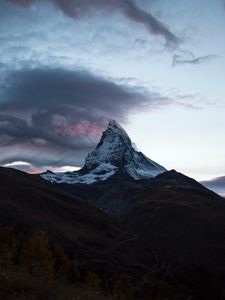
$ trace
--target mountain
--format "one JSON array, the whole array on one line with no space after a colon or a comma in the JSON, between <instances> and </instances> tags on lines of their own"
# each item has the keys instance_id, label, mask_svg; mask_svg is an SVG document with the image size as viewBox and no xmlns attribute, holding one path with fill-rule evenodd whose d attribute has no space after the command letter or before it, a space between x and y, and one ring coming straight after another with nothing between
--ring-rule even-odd
<instances>
[{"instance_id":1,"label":"mountain","mask_svg":"<svg viewBox=\"0 0 225 300\"><path fill-rule=\"evenodd\" d=\"M138 262L144 264L143 253L154 253L165 263L178 265L197 264L201 263L213 270L222 272L225 261L224 253L225 249L224 235L225 229L225 203L224 199L195 180L173 170L169 171L145 157L142 153L135 150L126 132L115 121L111 121L108 126L95 150L87 156L84 167L78 172L67 174L71 179L68 184L67 180L61 179L66 174L56 175L50 172L50 178L43 177L54 181L56 186L108 214L116 220L134 236L133 244L134 250L139 244ZM63 176L58 180L54 180L55 176ZM150 255L144 254L148 259ZM74 180L74 176L79 179Z\"/></svg>"},{"instance_id":2,"label":"mountain","mask_svg":"<svg viewBox=\"0 0 225 300\"><path fill-rule=\"evenodd\" d=\"M209 190L195 180L173 170L169 171L145 157L142 153L135 150L127 134L116 122L112 121L108 126L95 150L87 156L84 167L80 171L63 174L56 174L48 172L41 177L37 175L31 175L11 169L0 168L0 224L16 227L18 231L29 231L41 228L47 232L51 240L63 245L69 253L83 264L90 265L94 268L109 273L131 272L136 275L149 273L164 269L176 270L176 268L202 264L217 274L225 274L224 268L225 262L225 241L224 237L225 229L225 203L224 198Z\"/></svg>"},{"instance_id":3,"label":"mountain","mask_svg":"<svg viewBox=\"0 0 225 300\"><path fill-rule=\"evenodd\" d=\"M116 122L112 121L108 126L95 150L87 156L84 167L78 172L55 174L49 171L41 175L33 175L12 169L0 167L0 229L4 226L13 228L19 238L17 245L20 254L20 241L26 239L35 231L41 229L47 233L51 247L56 244L64 248L66 254L79 263L81 279L87 281L88 275L92 274L93 279L100 278L105 293L115 286L122 291L131 285L138 299L194 299L199 300L224 299L225 259L225 202L223 198L196 181L174 170L168 171L135 150L127 134ZM18 270L18 255L14 258L16 264L14 270L10 264L11 274L1 272L1 278L7 275L2 284L5 288ZM4 253L4 242L8 240L3 235L0 242ZM17 282L11 286L17 293L18 287ZM132 299L128 289L126 299ZM68 284L62 275L63 286ZM115 294L112 299L122 298ZM28 289L26 284L20 291ZM24 277L30 279L25 271ZM18 273L19 281L22 273ZM55 284L59 285L58 278ZM160 292L160 298L156 292ZM98 295L92 299L98 299Z\"/></svg>"},{"instance_id":4,"label":"mountain","mask_svg":"<svg viewBox=\"0 0 225 300\"><path fill-rule=\"evenodd\" d=\"M43 178L52 182L73 184L76 183L80 183L91 184L98 181L105 181L113 175L119 172L120 173L127 174L136 180L146 179L154 177L166 171L166 169L160 165L146 157L143 153L135 150L127 133L116 121L113 120L109 122L106 132L104 131L100 141L94 150L88 154L83 167L81 170L75 172L57 173L58 174L48 171L40 175Z\"/></svg>"},{"instance_id":5,"label":"mountain","mask_svg":"<svg viewBox=\"0 0 225 300\"><path fill-rule=\"evenodd\" d=\"M225 197L225 176L221 176L223 177L218 177L211 180L206 181L202 181L201 184L202 184L209 189L210 189L222 196Z\"/></svg>"}]
</instances>

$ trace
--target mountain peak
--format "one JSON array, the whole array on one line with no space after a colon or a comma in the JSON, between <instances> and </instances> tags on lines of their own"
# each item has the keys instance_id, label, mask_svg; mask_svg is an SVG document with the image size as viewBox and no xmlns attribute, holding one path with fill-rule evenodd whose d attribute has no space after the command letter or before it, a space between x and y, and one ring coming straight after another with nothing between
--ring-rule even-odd
<instances>
[{"instance_id":1,"label":"mountain peak","mask_svg":"<svg viewBox=\"0 0 225 300\"><path fill-rule=\"evenodd\" d=\"M96 149L103 146L102 145L106 146L112 150L110 151L114 150L112 148L113 145L118 146L122 144L124 145L131 146L131 141L127 133L115 120L111 120L111 122L110 120L106 129L103 133L99 143L98 144L96 148ZM114 151L116 150L115 148Z\"/></svg>"},{"instance_id":2,"label":"mountain peak","mask_svg":"<svg viewBox=\"0 0 225 300\"><path fill-rule=\"evenodd\" d=\"M108 124L107 128L115 128L120 130L125 131L119 123L115 120L111 119Z\"/></svg>"},{"instance_id":3,"label":"mountain peak","mask_svg":"<svg viewBox=\"0 0 225 300\"><path fill-rule=\"evenodd\" d=\"M109 119L108 127L122 127L120 125L116 120L112 119L110 121Z\"/></svg>"},{"instance_id":4,"label":"mountain peak","mask_svg":"<svg viewBox=\"0 0 225 300\"><path fill-rule=\"evenodd\" d=\"M146 157L142 152L138 152L133 148L132 143L126 131L121 127L119 123L114 120L110 120L106 129L103 133L100 141L92 152L87 155L83 168L77 172L71 172L71 174L65 174L70 180L66 179L66 182L74 183L78 182L85 183L92 183L96 181L102 181L107 179L119 171L124 172L136 180L152 178L166 171L166 169L160 165ZM56 180L59 182L59 177L62 175L57 174ZM50 180L55 180L51 173Z\"/></svg>"}]
</instances>

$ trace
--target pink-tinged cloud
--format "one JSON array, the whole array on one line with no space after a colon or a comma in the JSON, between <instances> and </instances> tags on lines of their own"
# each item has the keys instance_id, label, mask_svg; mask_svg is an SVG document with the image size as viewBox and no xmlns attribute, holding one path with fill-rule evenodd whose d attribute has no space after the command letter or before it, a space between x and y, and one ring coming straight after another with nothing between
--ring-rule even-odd
<instances>
[{"instance_id":1,"label":"pink-tinged cloud","mask_svg":"<svg viewBox=\"0 0 225 300\"><path fill-rule=\"evenodd\" d=\"M101 135L102 130L102 126L96 123L92 123L86 120L82 120L78 122L74 122L69 120L65 117L60 115L55 115L52 117L51 126L53 131L57 134L59 134L63 136L67 136L73 138L77 136L82 137L88 137L92 139L95 139Z\"/></svg>"}]
</instances>

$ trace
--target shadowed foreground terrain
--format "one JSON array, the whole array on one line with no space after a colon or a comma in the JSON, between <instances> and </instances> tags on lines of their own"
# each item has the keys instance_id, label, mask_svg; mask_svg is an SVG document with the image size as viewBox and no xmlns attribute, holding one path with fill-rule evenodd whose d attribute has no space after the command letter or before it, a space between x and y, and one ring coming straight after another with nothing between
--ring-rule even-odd
<instances>
[{"instance_id":1,"label":"shadowed foreground terrain","mask_svg":"<svg viewBox=\"0 0 225 300\"><path fill-rule=\"evenodd\" d=\"M11 169L0 168L0 222L1 226L0 235L1 251L0 256L0 299L7 299L152 299L224 299L225 261L225 241L224 237L225 227L225 204L223 199L191 179L174 171L167 172L149 180L137 181L118 173L105 182L88 185L51 184L36 176Z\"/></svg>"},{"instance_id":2,"label":"shadowed foreground terrain","mask_svg":"<svg viewBox=\"0 0 225 300\"><path fill-rule=\"evenodd\" d=\"M26 236L22 234L18 235L13 229L5 227L0 227L0 242L1 246L0 259L0 297L5 300L16 299L35 299L55 300L88 299L92 300L111 299L172 299L224 299L224 287L221 278L217 277L202 266L191 266L173 272L159 267L152 272L142 277L138 277L133 273L125 272L121 273L116 276L107 276L103 273L96 273L92 271L85 270L80 266L78 261L70 258L61 247L49 242L48 237L43 231L36 231L31 236Z\"/></svg>"}]
</instances>

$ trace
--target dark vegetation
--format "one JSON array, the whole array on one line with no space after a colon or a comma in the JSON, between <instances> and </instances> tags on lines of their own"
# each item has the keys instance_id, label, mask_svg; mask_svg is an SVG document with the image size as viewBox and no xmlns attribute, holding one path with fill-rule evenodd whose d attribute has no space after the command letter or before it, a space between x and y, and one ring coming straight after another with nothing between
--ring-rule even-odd
<instances>
[{"instance_id":1,"label":"dark vegetation","mask_svg":"<svg viewBox=\"0 0 225 300\"><path fill-rule=\"evenodd\" d=\"M9 299L32 300L41 299L46 300L101 299L151 299L156 300L171 299L216 300L225 299L224 283L223 278L218 278L202 266L190 266L174 272L161 267L153 272L137 278L136 274L130 273L123 273L110 277L103 273L97 273L87 270L82 269L79 262L67 256L62 248L56 245L50 244L47 235L42 231L36 231L30 236L19 234L10 228L4 227L0 227L0 243L1 247L0 256L0 299L9 300Z\"/></svg>"}]
</instances>

